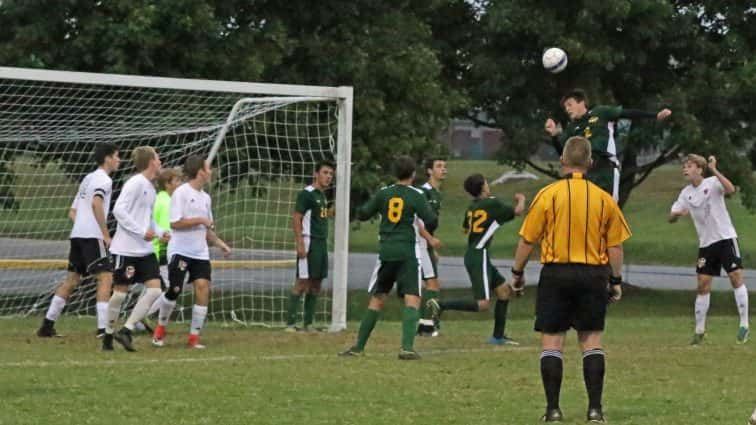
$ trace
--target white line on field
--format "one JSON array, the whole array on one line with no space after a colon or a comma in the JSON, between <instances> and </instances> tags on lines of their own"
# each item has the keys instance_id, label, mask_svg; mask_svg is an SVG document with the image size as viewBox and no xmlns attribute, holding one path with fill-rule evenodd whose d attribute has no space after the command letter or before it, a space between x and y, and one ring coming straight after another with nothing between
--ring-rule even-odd
<instances>
[{"instance_id":1,"label":"white line on field","mask_svg":"<svg viewBox=\"0 0 756 425\"><path fill-rule=\"evenodd\" d=\"M28 361L0 363L0 368L33 368L56 367L77 367L84 366L88 367L105 366L152 364L175 363L194 363L234 361L240 359L235 356L223 356L219 357L181 358L133 359L135 360L121 359L117 360L113 359L96 361L85 361L64 359L57 361Z\"/></svg>"}]
</instances>

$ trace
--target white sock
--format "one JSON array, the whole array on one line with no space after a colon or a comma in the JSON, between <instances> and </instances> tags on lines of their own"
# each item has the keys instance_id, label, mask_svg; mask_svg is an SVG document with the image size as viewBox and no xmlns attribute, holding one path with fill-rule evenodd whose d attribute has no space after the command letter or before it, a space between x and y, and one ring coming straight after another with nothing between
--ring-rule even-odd
<instances>
[{"instance_id":1,"label":"white sock","mask_svg":"<svg viewBox=\"0 0 756 425\"><path fill-rule=\"evenodd\" d=\"M176 301L167 299L164 293L158 300L161 302L159 316L158 320L158 324L162 326L166 326L167 325L174 310L176 305Z\"/></svg>"},{"instance_id":2,"label":"white sock","mask_svg":"<svg viewBox=\"0 0 756 425\"><path fill-rule=\"evenodd\" d=\"M734 289L735 300L740 318L740 327L749 327L749 319L748 315L749 301L748 293L745 283L738 288Z\"/></svg>"},{"instance_id":3,"label":"white sock","mask_svg":"<svg viewBox=\"0 0 756 425\"><path fill-rule=\"evenodd\" d=\"M97 319L97 328L102 329L107 327L108 317L108 309L109 301L99 301L96 303Z\"/></svg>"},{"instance_id":4,"label":"white sock","mask_svg":"<svg viewBox=\"0 0 756 425\"><path fill-rule=\"evenodd\" d=\"M191 323L190 334L193 335L199 335L204 323L207 314L208 308L207 306L201 306L195 304L193 307Z\"/></svg>"},{"instance_id":5,"label":"white sock","mask_svg":"<svg viewBox=\"0 0 756 425\"><path fill-rule=\"evenodd\" d=\"M63 298L55 294L51 301L50 305L46 314L46 318L52 321L56 321L59 317L63 310L66 304L66 299Z\"/></svg>"},{"instance_id":6,"label":"white sock","mask_svg":"<svg viewBox=\"0 0 756 425\"><path fill-rule=\"evenodd\" d=\"M706 318L710 304L710 294L702 295L698 294L696 298L695 305L695 319L696 323L695 328L695 334L703 334L705 331L705 326Z\"/></svg>"},{"instance_id":7,"label":"white sock","mask_svg":"<svg viewBox=\"0 0 756 425\"><path fill-rule=\"evenodd\" d=\"M164 296L161 291L161 295L156 298L150 307L147 313L146 317L148 317L160 310Z\"/></svg>"},{"instance_id":8,"label":"white sock","mask_svg":"<svg viewBox=\"0 0 756 425\"><path fill-rule=\"evenodd\" d=\"M130 330L134 330L135 324L140 321L146 316L149 309L162 294L162 290L159 288L147 288L142 294L133 309L125 324L125 327Z\"/></svg>"},{"instance_id":9,"label":"white sock","mask_svg":"<svg viewBox=\"0 0 756 425\"><path fill-rule=\"evenodd\" d=\"M121 307L127 295L125 292L114 291L108 303L108 320L107 324L105 328L107 334L112 334L114 331L114 327L117 322L121 309Z\"/></svg>"}]
</instances>

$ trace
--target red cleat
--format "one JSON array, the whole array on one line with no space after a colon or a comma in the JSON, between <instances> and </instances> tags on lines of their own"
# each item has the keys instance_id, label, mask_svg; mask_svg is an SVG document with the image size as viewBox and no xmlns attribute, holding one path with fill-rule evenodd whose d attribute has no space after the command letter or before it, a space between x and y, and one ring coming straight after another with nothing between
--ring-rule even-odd
<instances>
[{"instance_id":1,"label":"red cleat","mask_svg":"<svg viewBox=\"0 0 756 425\"><path fill-rule=\"evenodd\" d=\"M200 344L199 337L199 335L190 334L188 340L188 344L190 348L199 349L204 349L207 347L204 345Z\"/></svg>"}]
</instances>

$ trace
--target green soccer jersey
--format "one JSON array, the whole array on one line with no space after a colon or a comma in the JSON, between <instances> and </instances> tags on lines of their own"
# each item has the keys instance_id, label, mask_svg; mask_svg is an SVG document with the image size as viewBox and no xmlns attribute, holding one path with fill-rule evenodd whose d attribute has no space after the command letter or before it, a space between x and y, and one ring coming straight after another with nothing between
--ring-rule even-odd
<instances>
[{"instance_id":1,"label":"green soccer jersey","mask_svg":"<svg viewBox=\"0 0 756 425\"><path fill-rule=\"evenodd\" d=\"M153 209L153 218L158 227L159 227L165 231L170 231L170 208L171 196L165 191L160 191L156 196L156 197ZM156 237L153 241L154 250L159 260L167 254L167 243L163 243Z\"/></svg>"},{"instance_id":2,"label":"green soccer jersey","mask_svg":"<svg viewBox=\"0 0 756 425\"><path fill-rule=\"evenodd\" d=\"M440 217L441 203L441 195L440 191L433 187L430 183L427 182L421 186L421 190L422 190L431 208L436 215L438 220ZM435 232L429 230L432 235ZM437 223L435 227L437 228L439 223Z\"/></svg>"},{"instance_id":3,"label":"green soccer jersey","mask_svg":"<svg viewBox=\"0 0 756 425\"><path fill-rule=\"evenodd\" d=\"M320 239L326 239L328 232L328 210L327 201L324 193L313 186L309 185L299 192L296 200L295 211L304 215L302 222L303 236Z\"/></svg>"},{"instance_id":4,"label":"green soccer jersey","mask_svg":"<svg viewBox=\"0 0 756 425\"><path fill-rule=\"evenodd\" d=\"M410 186L395 184L381 189L364 205L357 209L358 219L366 220L378 213L382 216L379 231L380 242L379 257L382 261L399 261L416 256L416 233L415 218L417 217L423 220L426 224L435 222L437 218L421 190Z\"/></svg>"},{"instance_id":5,"label":"green soccer jersey","mask_svg":"<svg viewBox=\"0 0 756 425\"><path fill-rule=\"evenodd\" d=\"M580 136L584 137L590 141L593 152L599 155L606 156L616 156L617 152L617 148L614 136L616 122L619 118L622 112L622 107L618 106L608 106L598 105L587 111L583 117L570 122L560 136L560 140L562 147L568 138L575 136Z\"/></svg>"},{"instance_id":6,"label":"green soccer jersey","mask_svg":"<svg viewBox=\"0 0 756 425\"><path fill-rule=\"evenodd\" d=\"M494 197L473 200L467 209L463 223L463 227L468 236L468 250L474 249L478 250L483 249L487 249L491 242L495 231L504 223L513 219L515 215L513 208L509 205Z\"/></svg>"}]
</instances>

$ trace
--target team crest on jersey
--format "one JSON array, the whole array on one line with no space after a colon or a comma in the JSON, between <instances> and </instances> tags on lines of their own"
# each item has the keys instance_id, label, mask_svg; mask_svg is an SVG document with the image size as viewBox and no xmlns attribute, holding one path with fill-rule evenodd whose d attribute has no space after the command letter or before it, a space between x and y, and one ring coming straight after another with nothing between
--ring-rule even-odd
<instances>
[{"instance_id":1,"label":"team crest on jersey","mask_svg":"<svg viewBox=\"0 0 756 425\"><path fill-rule=\"evenodd\" d=\"M182 271L186 271L186 270L188 266L186 262L187 261L180 260L178 264L178 268Z\"/></svg>"},{"instance_id":2,"label":"team crest on jersey","mask_svg":"<svg viewBox=\"0 0 756 425\"><path fill-rule=\"evenodd\" d=\"M133 278L135 274L135 267L130 265L126 267L124 273L126 278L129 279Z\"/></svg>"},{"instance_id":3,"label":"team crest on jersey","mask_svg":"<svg viewBox=\"0 0 756 425\"><path fill-rule=\"evenodd\" d=\"M706 263L706 258L702 258L704 257L700 258L699 258L697 262L697 266L699 269L705 267Z\"/></svg>"},{"instance_id":4,"label":"team crest on jersey","mask_svg":"<svg viewBox=\"0 0 756 425\"><path fill-rule=\"evenodd\" d=\"M598 122L599 118L595 116L594 117L590 117L588 121L591 124Z\"/></svg>"}]
</instances>

